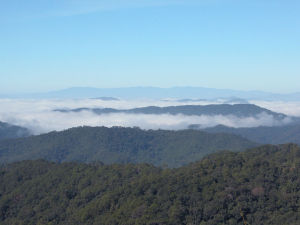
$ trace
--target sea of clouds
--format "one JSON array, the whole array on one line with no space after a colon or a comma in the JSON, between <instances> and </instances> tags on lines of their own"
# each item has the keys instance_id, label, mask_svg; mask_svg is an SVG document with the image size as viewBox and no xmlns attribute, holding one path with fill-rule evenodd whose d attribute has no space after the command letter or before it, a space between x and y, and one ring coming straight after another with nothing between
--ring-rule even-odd
<instances>
[{"instance_id":1,"label":"sea of clouds","mask_svg":"<svg viewBox=\"0 0 300 225\"><path fill-rule=\"evenodd\" d=\"M105 108L126 109L149 106L157 106L196 105L223 104L222 100L210 101L202 101L180 102L171 99L167 100L133 100L105 101L97 99L67 99L61 100L49 99L39 100L17 99L0 99L1 108L0 109L0 121L29 128L35 134L43 133L55 130L59 131L78 126L103 126L110 127L114 126L135 127L139 127L143 129L173 129L175 130L187 128L190 124L199 124L202 128L211 127L221 124L226 126L237 127L277 126L286 124L290 122L289 118L282 121L275 120L272 116L265 113L260 114L255 117L247 117L241 118L231 115L225 116L221 115L211 116L206 115L198 116L176 115L164 114L160 115L138 114L114 113L98 115L90 111L70 112L66 113L53 110L58 109L91 108ZM300 116L300 102L277 102L253 101L252 103L265 108L292 116Z\"/></svg>"}]
</instances>

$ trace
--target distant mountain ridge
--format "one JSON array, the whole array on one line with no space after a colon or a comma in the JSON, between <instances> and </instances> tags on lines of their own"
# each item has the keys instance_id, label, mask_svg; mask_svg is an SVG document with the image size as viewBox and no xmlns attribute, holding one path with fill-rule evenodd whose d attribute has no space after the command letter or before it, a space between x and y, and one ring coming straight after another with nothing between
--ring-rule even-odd
<instances>
[{"instance_id":1,"label":"distant mountain ridge","mask_svg":"<svg viewBox=\"0 0 300 225\"><path fill-rule=\"evenodd\" d=\"M174 115L178 114L189 115L198 115L196 116L205 115L213 116L216 115L222 115L226 116L229 115L233 115L239 117L256 117L263 113L270 115L274 117L274 119L281 120L287 117L287 116L281 113L277 113L261 107L251 104L237 104L233 105L229 104L218 104L214 105L191 105L175 106L161 107L153 106L137 108L129 109L124 109L102 108L87 108L65 109L57 109L54 111L65 112L65 113L70 112L91 111L97 114L114 113L128 113L139 114L137 113L144 114L169 114Z\"/></svg>"},{"instance_id":2,"label":"distant mountain ridge","mask_svg":"<svg viewBox=\"0 0 300 225\"><path fill-rule=\"evenodd\" d=\"M95 97L90 99L97 99L95 100L99 99L97 100L108 101L119 101L119 99L118 98L108 97Z\"/></svg>"},{"instance_id":3,"label":"distant mountain ridge","mask_svg":"<svg viewBox=\"0 0 300 225\"><path fill-rule=\"evenodd\" d=\"M129 128L115 127L111 128L101 127L79 127L60 132L53 132L46 134L21 139L0 141L0 164L24 160L40 159L44 159L56 162L74 161L85 162L89 162L97 160L107 164L114 163L150 163L156 165L167 165L171 167L177 167L199 159L208 154L223 150L242 151L248 148L257 146L257 144L246 139L232 134L211 134L200 131L192 130L173 131L159 130L142 130L138 128Z\"/></svg>"},{"instance_id":4,"label":"distant mountain ridge","mask_svg":"<svg viewBox=\"0 0 300 225\"><path fill-rule=\"evenodd\" d=\"M148 98L155 99L170 98L187 99L191 98L204 99L227 98L233 98L231 97L241 98L247 100L272 100L295 101L300 100L300 93L283 94L279 94L260 91L242 91L226 89L220 89L197 87L175 87L169 88L147 87L137 87L115 88L101 88L79 87L73 87L71 88L43 93L22 94L16 95L2 95L2 97L31 98L95 98L101 96L109 96L115 98L135 98Z\"/></svg>"}]
</instances>

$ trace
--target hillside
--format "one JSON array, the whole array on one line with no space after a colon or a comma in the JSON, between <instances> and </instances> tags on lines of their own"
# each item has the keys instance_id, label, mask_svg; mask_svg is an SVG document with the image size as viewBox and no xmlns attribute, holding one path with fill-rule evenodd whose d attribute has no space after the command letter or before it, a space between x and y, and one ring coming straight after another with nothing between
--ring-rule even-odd
<instances>
[{"instance_id":1,"label":"hillside","mask_svg":"<svg viewBox=\"0 0 300 225\"><path fill-rule=\"evenodd\" d=\"M193 224L210 225L222 224L227 225L239 225L243 224L260 225L294 225L299 224L300 218L300 180L299 176L300 168L300 150L298 146L292 145L266 146L240 153L224 152L211 155L200 161L178 169L160 169L146 164L136 165L114 165L66 163L58 164L42 161L26 161L12 164L0 169L0 223L4 225L19 224L34 225L49 224L96 225L100 224L107 225L189 225Z\"/></svg>"},{"instance_id":2,"label":"hillside","mask_svg":"<svg viewBox=\"0 0 300 225\"><path fill-rule=\"evenodd\" d=\"M0 140L7 139L15 138L26 137L30 135L30 131L28 129L21 127L13 125L6 123L4 123L0 121Z\"/></svg>"},{"instance_id":3,"label":"hillside","mask_svg":"<svg viewBox=\"0 0 300 225\"><path fill-rule=\"evenodd\" d=\"M205 115L213 116L216 115L222 115L226 116L229 115L233 115L239 117L256 117L263 113L270 115L279 120L284 119L286 115L279 113L273 112L267 109L251 104L233 104L235 105L227 104L218 104L216 105L191 105L175 106L161 107L153 106L137 108L123 110L110 108L89 108L65 109L58 109L54 111L63 112L78 112L86 110L91 111L97 114L114 113L123 113L156 114L169 114L174 115L178 114L189 115L198 115L196 116Z\"/></svg>"},{"instance_id":4,"label":"hillside","mask_svg":"<svg viewBox=\"0 0 300 225\"><path fill-rule=\"evenodd\" d=\"M44 159L56 162L75 161L84 162L101 161L107 164L112 163L139 163L144 162L156 165L167 165L171 167L177 167L200 159L204 156L211 153L222 150L242 151L248 148L256 146L256 144L238 136L230 134L211 134L200 131L192 130L175 131L157 130L150 130L146 131L138 128L128 128L116 127L112 128L98 127L80 127L71 129L61 132L53 132L46 134L15 140L6 140L0 142L0 163L7 163L17 161L32 159Z\"/></svg>"},{"instance_id":5,"label":"hillside","mask_svg":"<svg viewBox=\"0 0 300 225\"><path fill-rule=\"evenodd\" d=\"M299 123L295 124L292 124L284 126L266 127L243 128L233 128L220 125L215 127L203 129L203 131L213 133L225 133L239 135L257 143L268 144L276 144L293 143L300 144L300 127Z\"/></svg>"}]
</instances>

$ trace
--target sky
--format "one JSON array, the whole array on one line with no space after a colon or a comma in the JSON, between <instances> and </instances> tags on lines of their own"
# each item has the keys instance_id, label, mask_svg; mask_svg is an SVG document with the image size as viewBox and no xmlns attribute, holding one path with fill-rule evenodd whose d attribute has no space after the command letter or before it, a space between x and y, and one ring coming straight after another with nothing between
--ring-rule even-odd
<instances>
[{"instance_id":1,"label":"sky","mask_svg":"<svg viewBox=\"0 0 300 225\"><path fill-rule=\"evenodd\" d=\"M261 90L281 93L296 92L300 91L300 1L296 0L157 0L10 0L0 0L0 93L35 92L54 90L78 86L109 87L154 86L158 87L191 86L245 90Z\"/></svg>"}]
</instances>

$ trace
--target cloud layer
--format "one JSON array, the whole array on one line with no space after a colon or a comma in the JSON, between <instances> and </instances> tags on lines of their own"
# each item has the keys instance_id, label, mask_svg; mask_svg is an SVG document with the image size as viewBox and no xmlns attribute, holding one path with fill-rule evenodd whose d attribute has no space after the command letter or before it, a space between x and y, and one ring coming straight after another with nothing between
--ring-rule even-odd
<instances>
[{"instance_id":1,"label":"cloud layer","mask_svg":"<svg viewBox=\"0 0 300 225\"><path fill-rule=\"evenodd\" d=\"M269 110L281 113L291 116L300 117L300 102L292 102L274 101L250 101L251 103L259 106L265 108L269 109Z\"/></svg>"},{"instance_id":2,"label":"cloud layer","mask_svg":"<svg viewBox=\"0 0 300 225\"><path fill-rule=\"evenodd\" d=\"M137 126L143 129L184 129L193 124L199 124L202 128L215 126L220 124L232 127L276 126L285 124L290 122L289 118L280 122L274 119L273 116L263 113L254 118L254 117L239 118L233 115L225 116L220 115L212 116L197 116L175 115L164 114L160 115L132 114L118 113L98 115L88 111L64 113L52 110L59 108L100 107L108 107L120 109L126 109L153 105L158 106L183 105L188 103L173 101L105 101L94 99L72 100L31 100L9 99L0 99L1 108L0 111L0 121L6 122L17 125L26 127L30 129L36 134L57 130L58 131L77 126L108 126L106 127L119 126L132 127ZM300 103L285 103L257 102L262 106L268 106L267 108L280 112L289 112L289 115L300 115ZM197 102L190 102L187 104L209 104L216 103L220 104L220 102L208 102L201 101Z\"/></svg>"}]
</instances>

